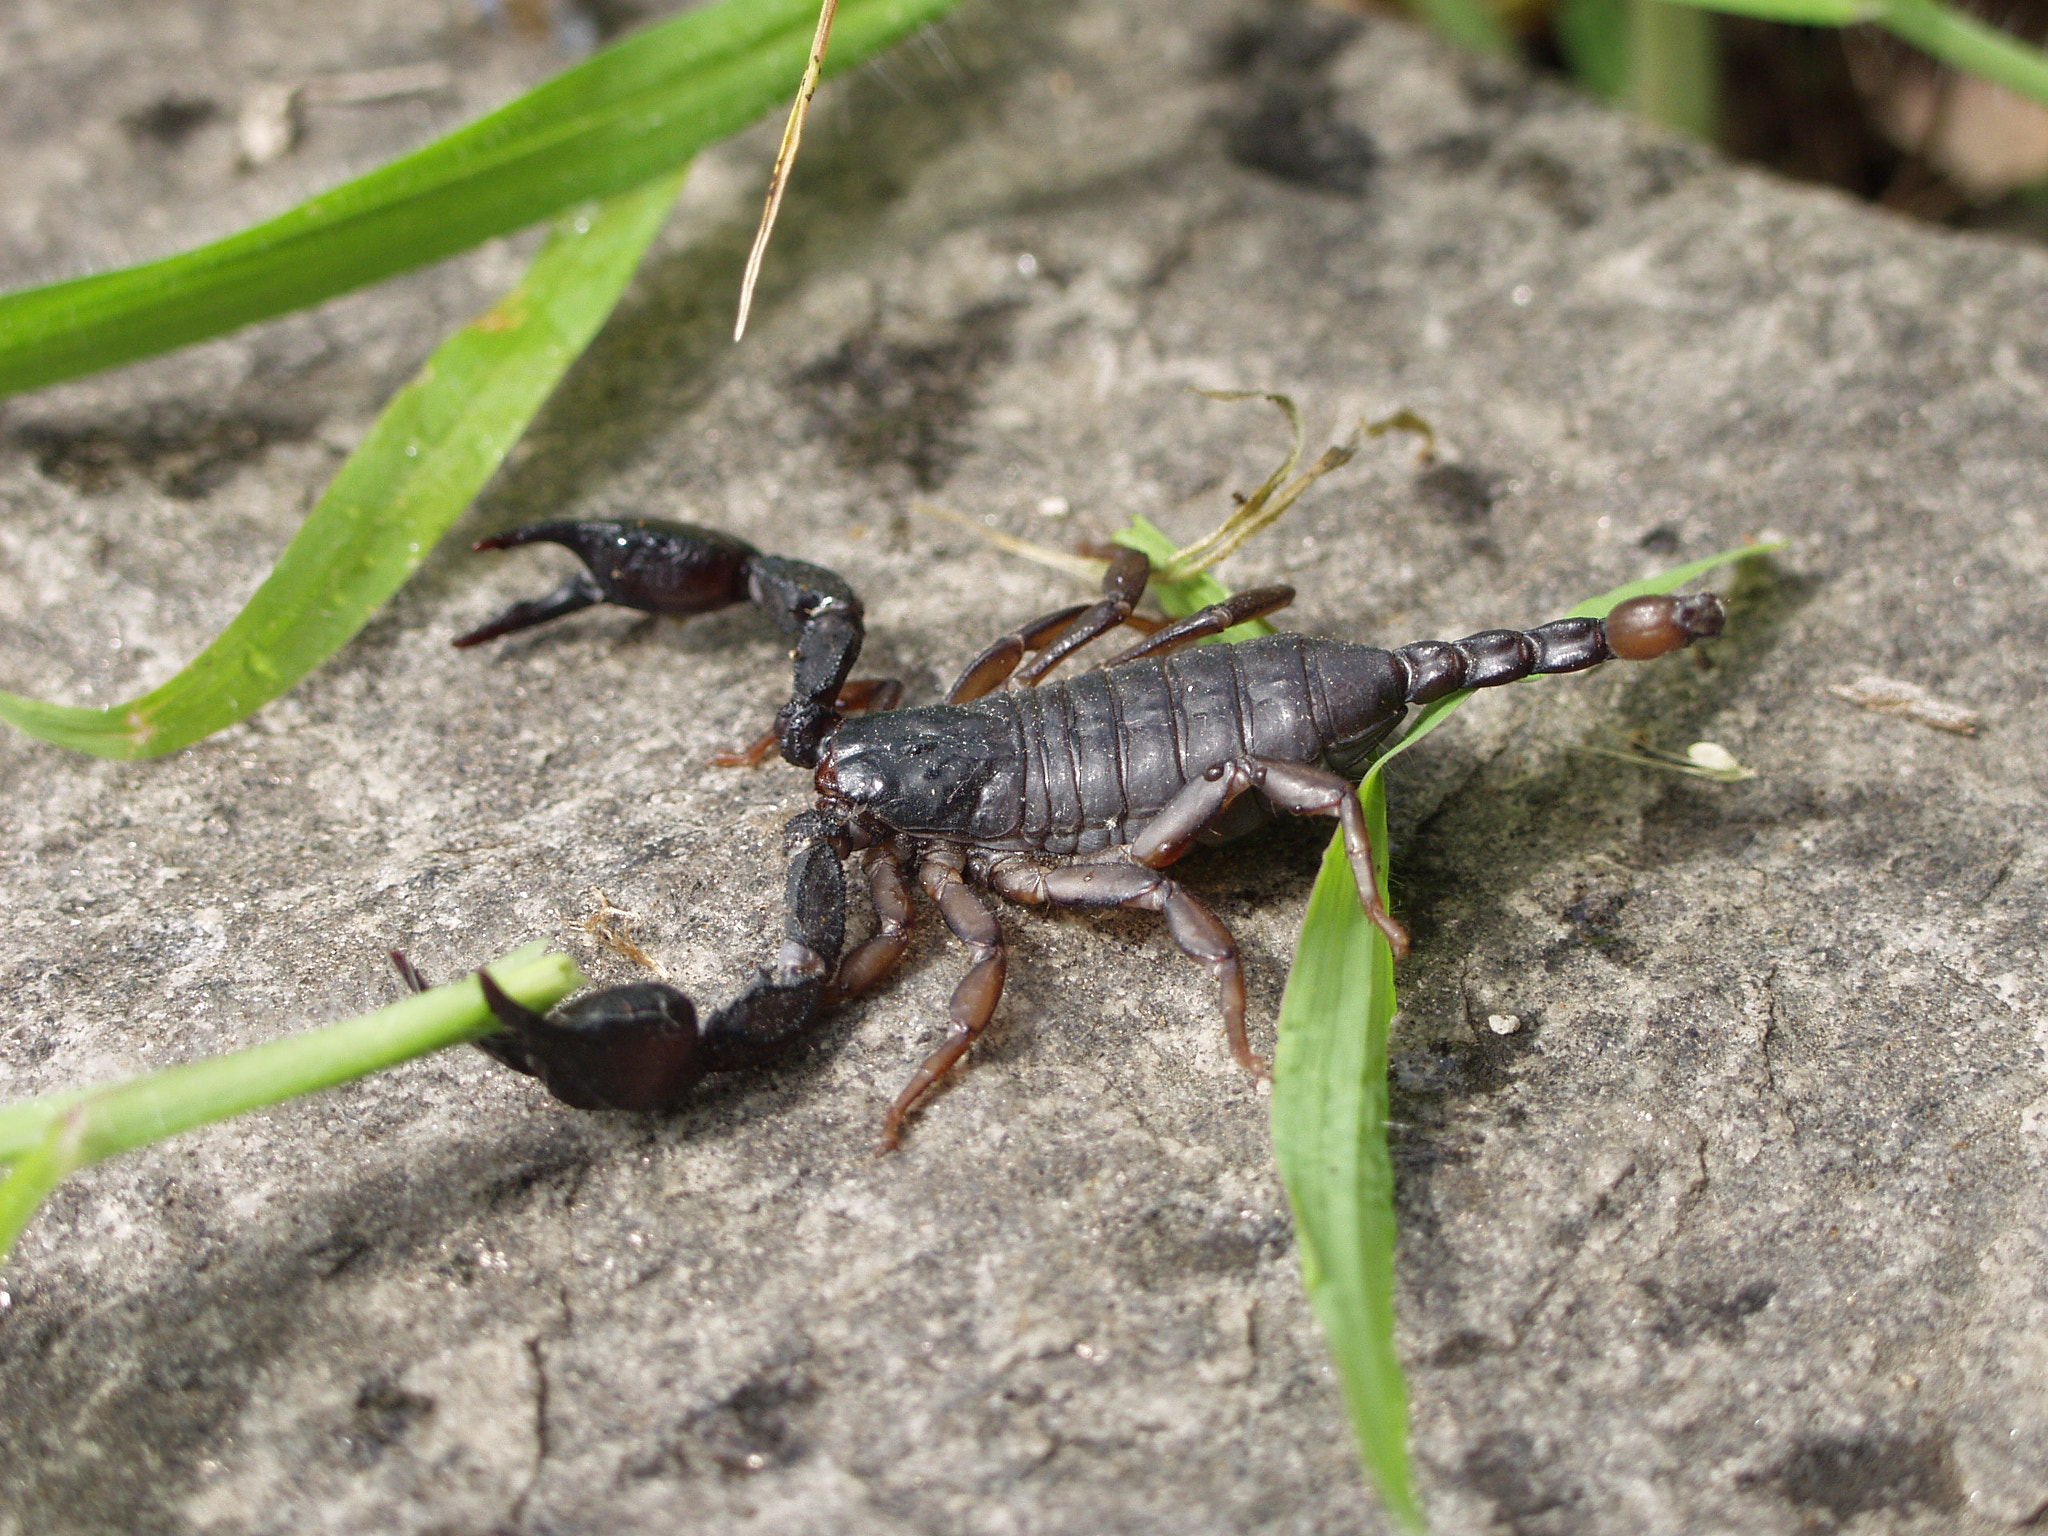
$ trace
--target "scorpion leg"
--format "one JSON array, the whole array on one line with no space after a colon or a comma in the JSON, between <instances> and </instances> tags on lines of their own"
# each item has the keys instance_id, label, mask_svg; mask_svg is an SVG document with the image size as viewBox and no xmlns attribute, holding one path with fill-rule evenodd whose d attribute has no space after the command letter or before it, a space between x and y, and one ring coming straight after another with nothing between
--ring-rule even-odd
<instances>
[{"instance_id":1,"label":"scorpion leg","mask_svg":"<svg viewBox=\"0 0 2048 1536\"><path fill-rule=\"evenodd\" d=\"M1035 686L1048 672L1085 645L1122 625L1150 633L1160 627L1160 621L1132 613L1149 580L1149 566L1137 551L1121 550L1104 575L1104 597L1093 604L1073 605L1042 616L991 643L961 674L944 700L951 705L973 701L1001 687L1015 672L1020 686ZM1018 671L1027 654L1039 653L1037 660Z\"/></svg>"},{"instance_id":2,"label":"scorpion leg","mask_svg":"<svg viewBox=\"0 0 2048 1536\"><path fill-rule=\"evenodd\" d=\"M1382 903L1372 851L1355 785L1341 775L1312 765L1241 756L1217 767L1183 787L1130 844L1131 858L1152 869L1168 866L1182 856L1205 828L1247 789L1258 789L1275 809L1297 815L1331 815L1339 820L1363 910L1385 935L1396 959L1405 958L1410 946L1409 935Z\"/></svg>"},{"instance_id":3,"label":"scorpion leg","mask_svg":"<svg viewBox=\"0 0 2048 1536\"><path fill-rule=\"evenodd\" d=\"M863 862L878 923L878 933L846 955L826 993L825 1007L869 991L889 975L901 961L907 949L914 917L914 910L903 867L910 855L910 847L899 840L872 846L863 853Z\"/></svg>"},{"instance_id":4,"label":"scorpion leg","mask_svg":"<svg viewBox=\"0 0 2048 1536\"><path fill-rule=\"evenodd\" d=\"M1165 627L1102 664L1106 669L1148 656L1165 655L1249 621L1291 605L1296 591L1290 586L1281 584L1247 590L1204 608Z\"/></svg>"},{"instance_id":5,"label":"scorpion leg","mask_svg":"<svg viewBox=\"0 0 2048 1536\"><path fill-rule=\"evenodd\" d=\"M1246 1027L1247 999L1241 964L1234 939L1222 921L1203 903L1172 878L1140 864L1107 861L1081 862L1046 869L1020 861L997 864L990 872L990 885L1005 897L1023 904L1105 909L1119 906L1164 915L1170 936L1183 952L1206 966L1218 982L1220 1009L1233 1055L1247 1071L1258 1077L1270 1076L1268 1064L1251 1050Z\"/></svg>"},{"instance_id":6,"label":"scorpion leg","mask_svg":"<svg viewBox=\"0 0 2048 1536\"><path fill-rule=\"evenodd\" d=\"M968 947L974 961L953 994L949 1009L949 1025L943 1044L926 1058L895 1100L884 1120L880 1150L893 1150L900 1142L904 1120L915 1105L961 1058L986 1027L1001 996L1006 973L1006 953L997 919L963 879L964 856L958 848L942 848L929 853L920 865L919 880L955 936Z\"/></svg>"},{"instance_id":7,"label":"scorpion leg","mask_svg":"<svg viewBox=\"0 0 2048 1536\"><path fill-rule=\"evenodd\" d=\"M1102 635L1126 623L1144 593L1150 578L1150 559L1140 551L1121 547L1110 561L1103 580L1103 596L1073 620L1034 660L1020 669L1015 680L1023 686L1034 686L1069 656Z\"/></svg>"},{"instance_id":8,"label":"scorpion leg","mask_svg":"<svg viewBox=\"0 0 2048 1536\"><path fill-rule=\"evenodd\" d=\"M966 703L985 696L1006 682L1028 652L1042 649L1075 619L1088 610L1088 604L1078 604L1049 613L994 641L964 669L949 690L944 702L950 704Z\"/></svg>"}]
</instances>

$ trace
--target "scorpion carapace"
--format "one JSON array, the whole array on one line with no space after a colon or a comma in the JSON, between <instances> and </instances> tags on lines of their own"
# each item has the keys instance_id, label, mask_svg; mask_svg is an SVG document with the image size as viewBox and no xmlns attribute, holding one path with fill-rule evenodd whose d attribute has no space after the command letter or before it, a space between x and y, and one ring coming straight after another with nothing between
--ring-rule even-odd
<instances>
[{"instance_id":1,"label":"scorpion carapace","mask_svg":"<svg viewBox=\"0 0 2048 1536\"><path fill-rule=\"evenodd\" d=\"M1363 908L1402 957L1409 937L1381 902L1355 779L1410 706L1527 677L1665 655L1721 632L1725 612L1714 594L1632 598L1608 615L1382 649L1290 634L1196 648L1196 642L1292 601L1284 585L1248 591L1155 631L1092 673L1035 687L1055 664L1126 621L1146 582L1144 557L1129 553L1112 563L1100 602L1049 614L996 641L962 673L943 704L848 716L799 659L798 704L812 705L817 737L783 741L785 757L815 764L816 807L790 823L787 934L779 957L736 1001L700 1020L683 994L649 982L593 993L541 1019L486 988L506 1032L486 1043L492 1054L577 1106L653 1110L675 1105L702 1074L762 1064L802 1039L826 1009L883 981L908 950L914 877L972 959L951 1000L948 1030L884 1116L883 1146L895 1146L911 1108L958 1062L989 1022L1003 989L1007 955L999 925L975 886L1024 905L1137 909L1161 914L1176 945L1214 974L1231 1051L1248 1071L1265 1073L1247 1038L1245 985L1236 945L1222 921L1165 871L1197 841L1226 842L1280 812L1338 820ZM603 599L661 611L699 612L717 602L660 606L692 583L709 550L747 546L677 524L544 525L496 544L593 528L646 557L628 579L587 554L600 597L556 596L519 609L478 635L503 632ZM858 850L877 918L875 934L843 956L844 857ZM834 690L859 647L858 604L851 622ZM750 552L732 555L734 572L764 559Z\"/></svg>"},{"instance_id":2,"label":"scorpion carapace","mask_svg":"<svg viewBox=\"0 0 2048 1536\"><path fill-rule=\"evenodd\" d=\"M794 641L792 695L776 716L775 729L744 752L721 756L728 765L758 763L775 744L792 764L809 768L844 710L893 707L901 690L892 680L848 680L864 638L862 605L848 584L834 572L803 561L765 555L738 537L700 526L659 519L546 521L477 542L475 550L499 550L539 542L557 543L573 551L587 566L542 598L517 603L496 619L457 638L453 645L464 649L605 602L659 615L687 617L750 601Z\"/></svg>"}]
</instances>

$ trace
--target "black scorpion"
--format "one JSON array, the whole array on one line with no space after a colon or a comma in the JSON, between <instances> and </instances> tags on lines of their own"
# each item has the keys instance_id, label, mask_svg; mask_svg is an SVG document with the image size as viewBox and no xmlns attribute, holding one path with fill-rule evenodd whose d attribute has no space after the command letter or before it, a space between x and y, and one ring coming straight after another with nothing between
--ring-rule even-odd
<instances>
[{"instance_id":1,"label":"black scorpion","mask_svg":"<svg viewBox=\"0 0 2048 1536\"><path fill-rule=\"evenodd\" d=\"M1409 937L1381 902L1355 780L1410 706L1539 674L1581 671L1611 659L1648 660L1720 633L1725 611L1715 595L1636 597L1609 614L1385 650L1292 634L1197 647L1195 643L1289 603L1291 587L1261 587L1159 628L1091 673L1037 686L1054 667L1112 629L1147 625L1132 614L1150 573L1144 556L1126 551L1109 565L1102 600L1050 613L997 640L969 665L940 704L894 711L894 683L848 680L863 638L861 605L841 578L807 563L766 556L724 533L653 519L545 523L482 542L480 550L548 540L572 548L588 566L546 598L522 604L454 643L470 646L603 601L678 616L751 600L795 639L793 692L769 738L725 762L756 761L773 741L792 764L815 769L816 806L788 824L787 924L780 955L737 1000L701 1018L683 992L651 981L596 991L543 1017L514 1003L482 972L479 981L504 1030L478 1044L575 1107L643 1111L673 1107L703 1075L764 1065L801 1043L827 1008L879 984L903 958L910 937L912 873L973 959L951 1000L948 1033L899 1094L884 1119L883 1146L894 1147L911 1108L960 1060L990 1020L1006 979L1002 931L973 886L1026 905L1138 909L1163 915L1174 943L1215 975L1230 1048L1247 1071L1265 1073L1247 1038L1244 979L1232 935L1204 903L1164 872L1196 842L1234 839L1280 812L1338 819L1363 908L1402 957ZM843 955L846 894L842 861L859 852L878 921L875 935ZM400 956L408 984L423 985Z\"/></svg>"}]
</instances>

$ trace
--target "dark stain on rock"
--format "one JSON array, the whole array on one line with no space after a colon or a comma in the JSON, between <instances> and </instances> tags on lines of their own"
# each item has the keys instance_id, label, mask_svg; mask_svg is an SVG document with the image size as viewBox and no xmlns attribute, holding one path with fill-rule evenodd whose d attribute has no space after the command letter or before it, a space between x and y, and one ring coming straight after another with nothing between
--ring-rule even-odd
<instances>
[{"instance_id":1,"label":"dark stain on rock","mask_svg":"<svg viewBox=\"0 0 2048 1536\"><path fill-rule=\"evenodd\" d=\"M1592 193L1582 183L1576 170L1566 162L1539 150L1525 150L1503 158L1498 170L1499 183L1505 188L1525 192L1550 211L1566 229L1582 229L1594 222L1598 211Z\"/></svg>"},{"instance_id":2,"label":"dark stain on rock","mask_svg":"<svg viewBox=\"0 0 2048 1536\"><path fill-rule=\"evenodd\" d=\"M1428 1357L1431 1367L1450 1368L1473 1363L1483 1358L1508 1352L1513 1347L1484 1333L1472 1330L1461 1330L1451 1335Z\"/></svg>"},{"instance_id":3,"label":"dark stain on rock","mask_svg":"<svg viewBox=\"0 0 2048 1536\"><path fill-rule=\"evenodd\" d=\"M1656 1306L1656 1315L1650 1326L1656 1336L1675 1347L1683 1348L1708 1337L1732 1345L1745 1339L1747 1320L1767 1307L1777 1289L1775 1281L1756 1280L1731 1291L1724 1287L1668 1287L1658 1280L1650 1279L1638 1282L1638 1287Z\"/></svg>"},{"instance_id":4,"label":"dark stain on rock","mask_svg":"<svg viewBox=\"0 0 2048 1536\"><path fill-rule=\"evenodd\" d=\"M1669 555L1677 552L1681 541L1678 524L1666 521L1658 524L1643 534L1638 540L1638 546L1646 551L1661 555Z\"/></svg>"},{"instance_id":5,"label":"dark stain on rock","mask_svg":"<svg viewBox=\"0 0 2048 1536\"><path fill-rule=\"evenodd\" d=\"M1478 526L1490 517L1496 493L1494 477L1464 464L1447 463L1437 465L1416 478L1415 487L1422 502L1454 525L1465 527Z\"/></svg>"},{"instance_id":6,"label":"dark stain on rock","mask_svg":"<svg viewBox=\"0 0 2048 1536\"><path fill-rule=\"evenodd\" d=\"M1291 1224L1283 1213L1254 1214L1247 1219L1213 1209L1201 1202L1168 1200L1128 1214L1109 1228L1119 1258L1138 1285L1164 1288L1179 1284L1190 1274L1219 1275L1248 1273L1285 1251L1291 1240Z\"/></svg>"},{"instance_id":7,"label":"dark stain on rock","mask_svg":"<svg viewBox=\"0 0 2048 1536\"><path fill-rule=\"evenodd\" d=\"M1018 304L1010 301L979 305L957 318L950 335L929 342L893 341L872 330L851 337L834 352L796 372L791 387L808 408L815 428L834 439L845 467L869 472L894 464L906 469L919 490L940 487L970 447L961 431L977 404L976 389L983 376L1009 356L1009 334Z\"/></svg>"},{"instance_id":8,"label":"dark stain on rock","mask_svg":"<svg viewBox=\"0 0 2048 1536\"><path fill-rule=\"evenodd\" d=\"M1337 94L1325 77L1329 65L1359 31L1358 21L1304 4L1278 4L1263 18L1234 28L1219 41L1216 52L1219 71L1246 81L1246 100L1224 123L1226 151L1235 163L1310 189L1354 197L1364 195L1380 155L1371 137L1341 114Z\"/></svg>"},{"instance_id":9,"label":"dark stain on rock","mask_svg":"<svg viewBox=\"0 0 2048 1536\"><path fill-rule=\"evenodd\" d=\"M274 443L306 440L314 429L311 422L261 415L205 417L163 413L130 424L95 424L73 427L39 423L25 424L13 434L15 441L30 453L40 474L89 496L105 494L130 477L143 478L164 494L183 501L202 498L226 482L240 466L259 457Z\"/></svg>"},{"instance_id":10,"label":"dark stain on rock","mask_svg":"<svg viewBox=\"0 0 2048 1536\"><path fill-rule=\"evenodd\" d=\"M1948 1512L1962 1507L1964 1500L1947 1435L1908 1436L1879 1434L1851 1438L1802 1438L1778 1466L1767 1473L1738 1476L1738 1488L1769 1487L1800 1508L1826 1511L1840 1522L1867 1512L1904 1509L1915 1505Z\"/></svg>"},{"instance_id":11,"label":"dark stain on rock","mask_svg":"<svg viewBox=\"0 0 2048 1536\"><path fill-rule=\"evenodd\" d=\"M1543 1536L1573 1528L1565 1522L1570 1510L1580 1501L1576 1489L1560 1488L1537 1476L1549 1458L1540 1456L1530 1436L1515 1430L1486 1435L1473 1446L1464 1459L1463 1472L1466 1484L1494 1502L1497 1521L1516 1536Z\"/></svg>"},{"instance_id":12,"label":"dark stain on rock","mask_svg":"<svg viewBox=\"0 0 2048 1536\"><path fill-rule=\"evenodd\" d=\"M1593 889L1579 894L1563 907L1561 914L1571 936L1546 948L1542 957L1547 971L1554 974L1572 954L1590 950L1618 965L1628 965L1639 955L1638 945L1624 936L1621 916L1631 897L1629 889Z\"/></svg>"},{"instance_id":13,"label":"dark stain on rock","mask_svg":"<svg viewBox=\"0 0 2048 1536\"><path fill-rule=\"evenodd\" d=\"M796 1464L808 1454L809 1445L794 1423L798 1411L817 1400L820 1390L814 1378L795 1359L785 1358L766 1364L724 1397L689 1415L667 1445L628 1464L627 1475L636 1478L685 1475L704 1462L726 1477L743 1477Z\"/></svg>"},{"instance_id":14,"label":"dark stain on rock","mask_svg":"<svg viewBox=\"0 0 2048 1536\"><path fill-rule=\"evenodd\" d=\"M418 1422L434 1413L436 1405L432 1398L404 1390L386 1377L372 1377L359 1392L349 1426L342 1436L349 1460L357 1467L372 1466Z\"/></svg>"},{"instance_id":15,"label":"dark stain on rock","mask_svg":"<svg viewBox=\"0 0 2048 1536\"><path fill-rule=\"evenodd\" d=\"M121 119L121 125L132 139L174 147L179 145L198 129L222 115L220 105L210 98L167 93L148 105L126 114Z\"/></svg>"}]
</instances>

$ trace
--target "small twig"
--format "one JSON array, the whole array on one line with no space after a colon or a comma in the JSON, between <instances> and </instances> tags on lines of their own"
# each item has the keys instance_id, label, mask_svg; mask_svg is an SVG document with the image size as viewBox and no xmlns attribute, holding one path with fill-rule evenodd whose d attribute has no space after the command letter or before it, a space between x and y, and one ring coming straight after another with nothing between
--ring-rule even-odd
<instances>
[{"instance_id":1,"label":"small twig","mask_svg":"<svg viewBox=\"0 0 2048 1536\"><path fill-rule=\"evenodd\" d=\"M734 332L735 343L743 338L765 253L777 219L813 99L817 90L838 0L823 0L808 62L777 153L762 217L745 267Z\"/></svg>"},{"instance_id":2,"label":"small twig","mask_svg":"<svg viewBox=\"0 0 2048 1536\"><path fill-rule=\"evenodd\" d=\"M1976 736L1981 729L1982 717L1976 710L1938 698L1916 684L1872 675L1860 678L1853 683L1829 685L1825 691L1835 697L1868 710L1910 720L1931 728L1965 736Z\"/></svg>"},{"instance_id":3,"label":"small twig","mask_svg":"<svg viewBox=\"0 0 2048 1536\"><path fill-rule=\"evenodd\" d=\"M1297 476L1294 472L1304 450L1305 434L1300 414L1292 399L1276 392L1195 390L1203 397L1226 402L1264 398L1280 409L1290 423L1291 441L1287 457L1257 490L1241 501L1237 510L1212 532L1177 551L1159 570L1163 580L1185 580L1222 561L1291 508L1301 495L1318 480L1354 458L1364 439L1397 430L1417 433L1425 439L1419 458L1426 463L1435 457L1434 432L1422 418L1405 408L1377 422L1362 422L1345 443L1329 448L1311 467Z\"/></svg>"},{"instance_id":4,"label":"small twig","mask_svg":"<svg viewBox=\"0 0 2048 1536\"><path fill-rule=\"evenodd\" d=\"M1594 745L1575 749L1585 754L1601 756L1643 767L1649 767L1725 783L1739 782L1757 777L1756 771L1739 762L1725 747L1713 742L1695 742L1681 756L1667 753L1637 743L1637 750L1626 750Z\"/></svg>"},{"instance_id":5,"label":"small twig","mask_svg":"<svg viewBox=\"0 0 2048 1536\"><path fill-rule=\"evenodd\" d=\"M912 511L967 531L1007 552L1091 582L1099 582L1107 568L1106 561L1070 553L1007 534L943 506L923 500L914 500L909 504Z\"/></svg>"}]
</instances>

